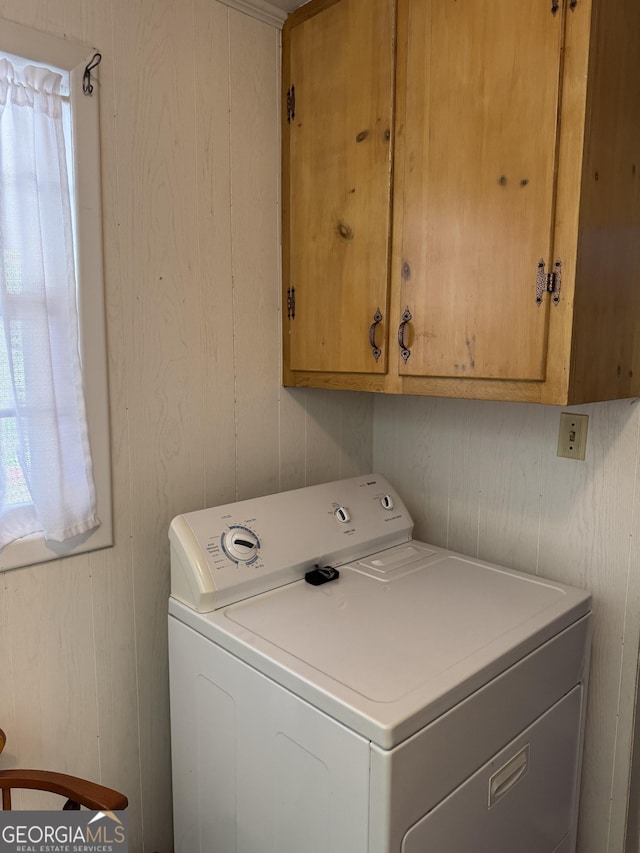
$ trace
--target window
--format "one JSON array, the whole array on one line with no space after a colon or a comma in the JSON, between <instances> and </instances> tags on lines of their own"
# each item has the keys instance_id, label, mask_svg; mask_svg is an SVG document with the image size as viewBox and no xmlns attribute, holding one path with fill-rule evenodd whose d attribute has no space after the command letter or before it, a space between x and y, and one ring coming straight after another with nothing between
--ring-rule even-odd
<instances>
[{"instance_id":1,"label":"window","mask_svg":"<svg viewBox=\"0 0 640 853\"><path fill-rule=\"evenodd\" d=\"M83 72L96 50L0 20L0 87L12 90L17 101L22 94L41 104L48 135L64 137L66 158L51 155L40 175L20 163L22 152L4 131L0 159L2 203L8 206L9 186L15 181L11 217L0 214L0 310L4 332L0 336L0 484L3 494L0 522L0 542L9 542L0 551L0 571L110 545L112 541L105 324L103 291L97 82L90 97L83 93ZM39 280L54 254L68 275L56 276L56 286L37 294ZM30 247L42 231L54 233L38 264ZM33 383L33 361L42 359L49 382ZM33 347L42 326L52 364ZM40 485L56 484L45 506L38 514ZM25 109L16 111L14 138L22 138ZM50 447L42 439L56 428L62 438ZM51 119L55 110L61 111L62 121ZM49 530L49 539L41 533L25 531ZM31 132L25 146L38 137ZM38 188L30 195L22 186ZM56 480L57 460L62 474Z\"/></svg>"}]
</instances>

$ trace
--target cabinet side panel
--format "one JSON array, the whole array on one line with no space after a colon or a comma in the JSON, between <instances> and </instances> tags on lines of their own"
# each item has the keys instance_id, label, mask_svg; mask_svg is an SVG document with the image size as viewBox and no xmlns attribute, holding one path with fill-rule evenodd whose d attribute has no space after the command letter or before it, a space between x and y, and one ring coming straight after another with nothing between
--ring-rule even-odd
<instances>
[{"instance_id":1,"label":"cabinet side panel","mask_svg":"<svg viewBox=\"0 0 640 853\"><path fill-rule=\"evenodd\" d=\"M635 0L618 0L614 3L597 2L593 8L587 115L585 164L583 173L576 282L571 401L580 402L629 397L640 394L640 134L640 52L637 45L640 28L640 4Z\"/></svg>"}]
</instances>

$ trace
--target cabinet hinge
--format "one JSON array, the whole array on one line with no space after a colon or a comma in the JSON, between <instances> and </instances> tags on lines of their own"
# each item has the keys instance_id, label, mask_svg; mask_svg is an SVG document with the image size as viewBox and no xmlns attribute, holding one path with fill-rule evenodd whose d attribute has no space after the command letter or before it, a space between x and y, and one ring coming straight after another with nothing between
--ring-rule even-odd
<instances>
[{"instance_id":1,"label":"cabinet hinge","mask_svg":"<svg viewBox=\"0 0 640 853\"><path fill-rule=\"evenodd\" d=\"M538 262L536 284L536 304L541 305L543 301L543 295L546 292L552 295L552 300L554 305L558 305L560 300L560 294L562 275L562 262L557 259L554 264L554 272L545 273L545 261L542 259Z\"/></svg>"},{"instance_id":2,"label":"cabinet hinge","mask_svg":"<svg viewBox=\"0 0 640 853\"><path fill-rule=\"evenodd\" d=\"M287 91L287 122L290 123L295 117L295 87L292 83L292 85Z\"/></svg>"},{"instance_id":3,"label":"cabinet hinge","mask_svg":"<svg viewBox=\"0 0 640 853\"><path fill-rule=\"evenodd\" d=\"M287 289L287 319L295 319L295 309L296 305L295 300L295 289L296 288L292 287Z\"/></svg>"}]
</instances>

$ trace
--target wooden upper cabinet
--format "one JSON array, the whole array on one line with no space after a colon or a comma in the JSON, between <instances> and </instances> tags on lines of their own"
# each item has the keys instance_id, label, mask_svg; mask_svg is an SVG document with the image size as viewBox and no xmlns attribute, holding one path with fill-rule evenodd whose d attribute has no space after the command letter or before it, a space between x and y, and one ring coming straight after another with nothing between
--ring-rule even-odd
<instances>
[{"instance_id":1,"label":"wooden upper cabinet","mask_svg":"<svg viewBox=\"0 0 640 853\"><path fill-rule=\"evenodd\" d=\"M405 360L400 361L401 375L538 380L545 378L548 304L535 304L538 261L549 265L551 246L563 15L550 13L550 3L506 0L436 0L405 0L400 11L404 67L398 70L405 84L398 94L396 168L396 211L403 224L393 271L400 294L400 307L413 315L406 332Z\"/></svg>"},{"instance_id":2,"label":"wooden upper cabinet","mask_svg":"<svg viewBox=\"0 0 640 853\"><path fill-rule=\"evenodd\" d=\"M296 116L283 124L283 267L285 298L295 288L296 318L284 324L284 382L289 385L568 404L640 395L640 49L640 2L634 0L399 0L394 4L380 0L313 0L290 18L284 34L284 91L295 85ZM381 356L374 362L368 334L378 308L384 319L373 330Z\"/></svg>"},{"instance_id":3,"label":"wooden upper cabinet","mask_svg":"<svg viewBox=\"0 0 640 853\"><path fill-rule=\"evenodd\" d=\"M395 14L392 0L341 0L305 8L286 23L284 37L284 163L283 202L286 210L283 233L287 285L284 304L289 307L285 333L289 367L293 370L385 373L388 349L383 344L388 308L392 112Z\"/></svg>"}]
</instances>

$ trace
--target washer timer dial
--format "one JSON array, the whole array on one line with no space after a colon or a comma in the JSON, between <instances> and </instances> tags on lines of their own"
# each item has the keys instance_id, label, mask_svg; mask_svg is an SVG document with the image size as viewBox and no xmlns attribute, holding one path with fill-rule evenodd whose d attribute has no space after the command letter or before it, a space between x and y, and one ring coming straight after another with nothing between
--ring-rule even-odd
<instances>
[{"instance_id":1,"label":"washer timer dial","mask_svg":"<svg viewBox=\"0 0 640 853\"><path fill-rule=\"evenodd\" d=\"M351 520L351 516L349 511L347 507L343 506L340 506L335 509L335 516L339 522L343 523L347 523Z\"/></svg>"},{"instance_id":2,"label":"washer timer dial","mask_svg":"<svg viewBox=\"0 0 640 853\"><path fill-rule=\"evenodd\" d=\"M245 527L234 527L225 532L222 537L222 545L224 550L231 559L237 562L243 562L247 563L251 561L256 557L260 544L259 540L254 532Z\"/></svg>"}]
</instances>

